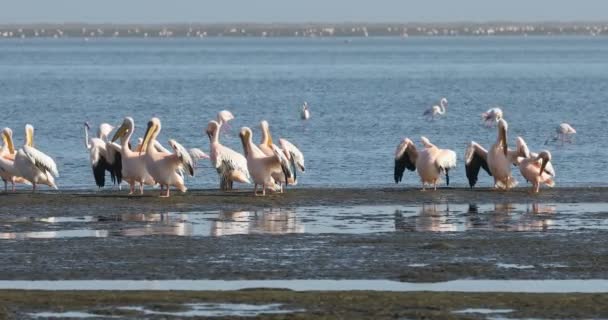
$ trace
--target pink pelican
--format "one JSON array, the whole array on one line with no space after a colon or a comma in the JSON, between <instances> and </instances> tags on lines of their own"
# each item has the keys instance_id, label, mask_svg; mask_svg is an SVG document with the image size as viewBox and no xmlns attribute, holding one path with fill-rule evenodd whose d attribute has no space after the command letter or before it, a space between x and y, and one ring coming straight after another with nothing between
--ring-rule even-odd
<instances>
[{"instance_id":1,"label":"pink pelican","mask_svg":"<svg viewBox=\"0 0 608 320\"><path fill-rule=\"evenodd\" d=\"M168 143L174 151L173 153L167 150L159 150L155 147L158 136L161 130L161 123L159 119L155 117L149 121L142 145L143 147L139 154L144 154L144 159L147 171L152 177L156 183L160 184L161 188L160 197L170 197L170 186L173 186L182 192L186 192L187 189L184 183L183 171L186 170L190 176L194 176L194 163L188 151L183 146L173 139L169 139ZM163 194L163 187L167 188L166 193Z\"/></svg>"},{"instance_id":2,"label":"pink pelican","mask_svg":"<svg viewBox=\"0 0 608 320\"><path fill-rule=\"evenodd\" d=\"M549 187L554 187L555 183L554 179L555 177L555 171L551 162L552 157L550 152L546 150L542 151L539 153L530 152L523 138L518 137L518 142L523 152L516 157L515 163L519 168L522 175L528 182L532 183L532 190L534 193L538 193L541 185L543 184Z\"/></svg>"},{"instance_id":3,"label":"pink pelican","mask_svg":"<svg viewBox=\"0 0 608 320\"><path fill-rule=\"evenodd\" d=\"M25 128L26 134L26 143L17 153L15 157L14 164L15 167L20 176L32 183L34 193L36 190L37 184L43 184L53 188L57 189L54 178L59 176L56 164L52 158L38 150L34 146L34 127L28 123Z\"/></svg>"},{"instance_id":4,"label":"pink pelican","mask_svg":"<svg viewBox=\"0 0 608 320\"><path fill-rule=\"evenodd\" d=\"M561 123L560 125L556 127L555 131L556 133L553 137L546 140L544 144L548 144L551 141L555 141L559 140L563 146L565 142L572 143L572 136L577 133L576 131L570 124L566 123Z\"/></svg>"},{"instance_id":5,"label":"pink pelican","mask_svg":"<svg viewBox=\"0 0 608 320\"><path fill-rule=\"evenodd\" d=\"M495 125L498 121L499 120L503 118L503 111L498 107L494 107L481 114L482 121L485 126L487 127L491 127Z\"/></svg>"},{"instance_id":6,"label":"pink pelican","mask_svg":"<svg viewBox=\"0 0 608 320\"><path fill-rule=\"evenodd\" d=\"M254 195L258 195L257 191L258 185L262 185L262 195L265 196L267 187L275 191L280 191L281 187L276 182L272 175L274 167L280 166L284 175L284 180L289 181L292 177L289 161L286 159L281 150L275 147L271 147L273 150L273 155L268 156L259 150L252 140L252 133L251 128L243 127L240 132L240 136L243 146L249 172L254 183Z\"/></svg>"},{"instance_id":7,"label":"pink pelican","mask_svg":"<svg viewBox=\"0 0 608 320\"><path fill-rule=\"evenodd\" d=\"M90 156L90 163L96 184L100 188L105 187L105 171L109 172L113 183L118 185L122 182L121 157L120 151L109 147L108 137L114 127L106 123L102 123L99 127L97 137L89 138L90 125L86 121L84 125L85 141L85 146L89 152Z\"/></svg>"},{"instance_id":8,"label":"pink pelican","mask_svg":"<svg viewBox=\"0 0 608 320\"><path fill-rule=\"evenodd\" d=\"M279 149L290 163L290 170L292 173L292 178L286 181L283 171L280 165L276 165L273 169L273 178L278 182L281 187L281 192L283 192L283 185L297 185L297 171L305 172L304 157L301 151L291 143L285 139L279 139L281 147L280 148L274 144L270 131L268 122L266 120L262 120L260 124L262 135L261 143L259 144L259 148L265 155L270 156L274 155L274 150Z\"/></svg>"},{"instance_id":9,"label":"pink pelican","mask_svg":"<svg viewBox=\"0 0 608 320\"><path fill-rule=\"evenodd\" d=\"M250 175L247 166L247 159L241 154L221 144L219 140L220 131L222 124L216 121L210 121L207 127L206 132L210 141L210 160L213 167L217 170L220 181L220 189L225 191L233 189L233 182L246 183L250 183Z\"/></svg>"},{"instance_id":10,"label":"pink pelican","mask_svg":"<svg viewBox=\"0 0 608 320\"><path fill-rule=\"evenodd\" d=\"M456 153L448 149L440 149L429 141L427 137L420 137L424 146L421 150L417 150L414 144L410 139L406 138L398 145L395 154L395 162L394 177L396 184L402 180L404 172L406 168L411 171L417 171L423 186L422 190L426 191L426 184L433 185L435 191L440 180L440 174L445 174L447 186L449 183L449 170L456 167Z\"/></svg>"},{"instance_id":11,"label":"pink pelican","mask_svg":"<svg viewBox=\"0 0 608 320\"><path fill-rule=\"evenodd\" d=\"M2 131L3 146L0 149L0 176L4 182L5 192L9 191L8 190L8 182L10 182L12 186L12 191L15 192L15 183L26 184L31 184L25 178L20 177L14 164L14 160L17 152L14 147L12 136L12 130L9 128L4 128Z\"/></svg>"},{"instance_id":12,"label":"pink pelican","mask_svg":"<svg viewBox=\"0 0 608 320\"><path fill-rule=\"evenodd\" d=\"M310 117L310 112L309 107L306 101L305 101L302 107L301 112L301 119L304 120L308 120Z\"/></svg>"},{"instance_id":13,"label":"pink pelican","mask_svg":"<svg viewBox=\"0 0 608 320\"><path fill-rule=\"evenodd\" d=\"M423 114L425 116L430 120L435 120L436 118L445 114L447 110L448 104L448 100L444 97L445 98L441 98L439 105L435 105L425 111Z\"/></svg>"}]
</instances>

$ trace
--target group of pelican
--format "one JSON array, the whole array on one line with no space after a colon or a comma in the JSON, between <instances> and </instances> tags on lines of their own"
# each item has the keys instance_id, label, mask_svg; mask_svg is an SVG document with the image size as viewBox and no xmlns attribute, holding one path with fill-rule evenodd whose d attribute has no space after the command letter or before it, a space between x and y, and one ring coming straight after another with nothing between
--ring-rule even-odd
<instances>
[{"instance_id":1,"label":"group of pelican","mask_svg":"<svg viewBox=\"0 0 608 320\"><path fill-rule=\"evenodd\" d=\"M0 176L3 180L5 185L5 191L8 191L8 183L11 182L13 192L17 183L32 185L34 192L39 184L43 184L55 189L57 188L54 178L59 176L56 164L53 159L35 147L34 142L34 127L28 123L25 127L25 142L22 148L18 150L15 149L13 138L13 131L9 128L3 128L2 133L3 145L0 149Z\"/></svg>"},{"instance_id":2,"label":"group of pelican","mask_svg":"<svg viewBox=\"0 0 608 320\"><path fill-rule=\"evenodd\" d=\"M233 190L234 182L248 184L254 182L254 194L258 194L257 188L261 185L261 194L265 195L267 189L283 192L285 185L293 185L297 183L297 170L305 171L304 157L301 151L286 139L279 139L280 146L274 145L267 120L261 121L262 141L258 146L252 142L252 131L248 128L242 128L240 132L244 153L242 154L222 144L220 138L222 130L234 117L230 111L224 110L219 112L216 119L209 121L204 133L208 136L210 144L209 156L198 148L187 149L174 139L169 139L168 143L172 150L165 148L158 140L161 129L161 120L155 117L149 121L144 135L133 149L131 143L135 128L134 118L126 117L111 139L109 135L114 128L108 124L101 124L96 137L88 139L89 126L85 123L85 141L90 154L90 162L97 185L103 188L105 181L105 171L109 172L114 183L120 185L122 180L130 185L130 194L134 194L136 185L139 185L139 193L143 194L145 185L154 186L159 184L161 197L169 197L171 186L182 192L187 190L184 179L184 173L194 177L195 159L209 158L212 166L217 172L219 179L219 188L223 191Z\"/></svg>"},{"instance_id":3,"label":"group of pelican","mask_svg":"<svg viewBox=\"0 0 608 320\"><path fill-rule=\"evenodd\" d=\"M552 157L550 152L546 150L536 153L530 151L523 137L516 137L516 149L508 149L508 125L500 108L496 107L482 113L482 121L485 126L497 126L497 139L488 151L475 141L471 141L465 152L465 169L469 185L472 189L476 184L480 170L484 169L494 180L494 188L505 190L515 187L517 183L511 172L511 167L516 166L526 180L532 184L532 191L538 193L541 185L553 187L555 183L555 172L551 162ZM425 137L421 137L422 148L417 149L414 143L408 138L403 139L397 148L395 154L394 177L396 183L400 182L406 169L412 171L416 170L422 183L422 191L426 190L426 185L431 184L435 190L442 174L446 176L446 182L449 186L449 170L456 166L456 153L451 150L438 148ZM576 133L572 127L566 124L561 124L557 131L559 139L565 140L564 136ZM426 111L424 115L433 115L436 107ZM442 102L442 108L437 108L441 112L446 112ZM448 105L444 97L441 101Z\"/></svg>"}]
</instances>

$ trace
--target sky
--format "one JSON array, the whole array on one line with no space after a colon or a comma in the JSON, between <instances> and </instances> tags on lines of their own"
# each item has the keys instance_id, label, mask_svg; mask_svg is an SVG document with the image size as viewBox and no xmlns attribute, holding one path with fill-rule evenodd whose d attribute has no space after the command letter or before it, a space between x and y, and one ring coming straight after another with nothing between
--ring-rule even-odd
<instances>
[{"instance_id":1,"label":"sky","mask_svg":"<svg viewBox=\"0 0 608 320\"><path fill-rule=\"evenodd\" d=\"M376 0L372 1L350 0L159 0L0 0L0 23L62 22L115 23L148 23L193 22L211 23L217 22L419 22L494 21L498 20L521 21L608 21L608 0L433 0Z\"/></svg>"}]
</instances>

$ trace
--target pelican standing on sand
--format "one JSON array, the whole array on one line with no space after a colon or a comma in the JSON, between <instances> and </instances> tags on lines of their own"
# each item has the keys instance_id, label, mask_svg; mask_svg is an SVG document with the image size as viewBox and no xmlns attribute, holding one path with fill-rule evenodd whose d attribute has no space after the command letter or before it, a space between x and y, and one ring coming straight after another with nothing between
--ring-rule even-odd
<instances>
[{"instance_id":1,"label":"pelican standing on sand","mask_svg":"<svg viewBox=\"0 0 608 320\"><path fill-rule=\"evenodd\" d=\"M521 150L523 139L517 138L517 150L508 150L507 138L508 124L504 119L500 119L497 126L498 130L497 140L488 151L476 142L472 141L466 150L465 159L466 163L465 165L466 173L471 189L477 182L480 169L483 168L488 174L494 178L494 187L500 189L508 190L516 186L518 182L512 177L511 170L512 164L515 164L518 156L525 156L525 152Z\"/></svg>"},{"instance_id":2,"label":"pelican standing on sand","mask_svg":"<svg viewBox=\"0 0 608 320\"><path fill-rule=\"evenodd\" d=\"M155 185L155 182L146 169L144 158L144 154L140 152L142 148L141 146L136 147L136 150L131 150L130 142L135 129L134 120L130 117L125 117L122 124L113 137L111 141L113 142L121 138L120 152L121 156L122 178L127 181L130 187L130 191L129 194L133 194L135 190L135 184L139 182L139 188L140 194L143 194L144 188L144 184L149 185Z\"/></svg>"},{"instance_id":3,"label":"pelican standing on sand","mask_svg":"<svg viewBox=\"0 0 608 320\"><path fill-rule=\"evenodd\" d=\"M421 180L424 192L427 184L433 185L435 191L440 180L440 174L445 174L447 186L449 183L449 170L456 167L456 152L446 149L440 149L429 141L427 137L421 137L424 148L418 151L414 144L410 139L406 138L398 145L395 155L395 162L394 177L396 184L402 180L405 169L412 171L416 170Z\"/></svg>"},{"instance_id":4,"label":"pelican standing on sand","mask_svg":"<svg viewBox=\"0 0 608 320\"><path fill-rule=\"evenodd\" d=\"M220 181L220 189L224 191L233 189L233 182L246 183L250 183L250 175L247 166L247 160L243 155L221 144L219 140L220 131L222 124L216 121L210 121L207 127L206 132L210 141L210 162L217 171Z\"/></svg>"},{"instance_id":5,"label":"pelican standing on sand","mask_svg":"<svg viewBox=\"0 0 608 320\"><path fill-rule=\"evenodd\" d=\"M524 178L532 184L532 190L534 193L538 193L541 185L543 184L553 188L555 184L554 177L555 179L555 171L551 162L552 157L550 152L546 150L542 151L539 153L530 152L523 138L518 137L518 147L521 151L517 156L515 162Z\"/></svg>"},{"instance_id":6,"label":"pelican standing on sand","mask_svg":"<svg viewBox=\"0 0 608 320\"><path fill-rule=\"evenodd\" d=\"M281 192L283 192L283 185L293 185L297 184L297 171L305 172L304 157L301 151L291 143L285 139L279 139L281 146L280 148L274 144L270 131L268 122L265 120L261 120L260 125L262 132L262 137L259 148L266 156L273 156L275 149L280 150L282 154L287 160L289 164L290 175L292 178L285 180L285 175L283 172L283 168L279 165L275 165L272 170L273 171L272 175L275 180L281 187Z\"/></svg>"},{"instance_id":7,"label":"pelican standing on sand","mask_svg":"<svg viewBox=\"0 0 608 320\"><path fill-rule=\"evenodd\" d=\"M16 151L14 148L14 144L12 138L12 130L9 128L4 128L2 131L2 135L3 145L0 149L0 176L4 182L5 192L8 192L8 182L10 182L12 187L12 191L14 192L16 183L26 184L30 184L30 182L19 176L19 174L14 164L14 160L16 155Z\"/></svg>"},{"instance_id":8,"label":"pelican standing on sand","mask_svg":"<svg viewBox=\"0 0 608 320\"><path fill-rule=\"evenodd\" d=\"M257 191L258 185L262 185L262 195L265 196L267 187L275 191L280 191L281 187L276 182L272 175L273 169L278 166L282 168L285 182L291 180L291 171L289 167L290 164L281 151L275 147L271 147L273 151L273 155L267 156L253 143L251 128L243 127L240 132L240 136L247 162L248 169L251 177L254 183L254 195L258 195Z\"/></svg>"},{"instance_id":9,"label":"pelican standing on sand","mask_svg":"<svg viewBox=\"0 0 608 320\"><path fill-rule=\"evenodd\" d=\"M144 154L144 159L147 170L156 183L160 184L161 188L160 197L170 197L170 186L173 186L182 192L186 192L187 189L184 183L183 170L186 170L190 176L194 176L194 166L193 161L188 151L183 146L173 139L169 139L168 143L174 151L172 154L170 151L157 150L155 146L159 134L161 130L161 123L159 119L155 117L148 122L148 127L144 137L140 154ZM163 194L163 187L167 188L166 193Z\"/></svg>"},{"instance_id":10,"label":"pelican standing on sand","mask_svg":"<svg viewBox=\"0 0 608 320\"><path fill-rule=\"evenodd\" d=\"M34 147L34 126L27 124L25 128L26 136L26 144L16 153L14 164L20 176L32 183L34 192L35 192L38 184L43 184L53 188L57 189L54 178L59 176L56 164L51 157L48 156Z\"/></svg>"},{"instance_id":11,"label":"pelican standing on sand","mask_svg":"<svg viewBox=\"0 0 608 320\"><path fill-rule=\"evenodd\" d=\"M90 126L87 121L84 124L85 142L85 146L89 152L90 156L90 163L96 184L100 188L105 187L105 172L108 171L111 177L111 181L115 184L120 185L122 181L122 167L120 151L110 147L111 142L108 142L108 137L114 127L106 123L102 123L99 127L97 137L89 138L89 132Z\"/></svg>"},{"instance_id":12,"label":"pelican standing on sand","mask_svg":"<svg viewBox=\"0 0 608 320\"><path fill-rule=\"evenodd\" d=\"M572 143L572 136L577 133L576 131L570 124L566 123L561 123L560 125L556 127L555 131L555 135L551 138L547 139L544 144L548 144L551 141L555 141L559 140L563 146L565 142Z\"/></svg>"},{"instance_id":13,"label":"pelican standing on sand","mask_svg":"<svg viewBox=\"0 0 608 320\"><path fill-rule=\"evenodd\" d=\"M503 111L498 107L494 107L481 114L482 121L485 126L489 128L490 127L494 126L499 120L503 118Z\"/></svg>"},{"instance_id":14,"label":"pelican standing on sand","mask_svg":"<svg viewBox=\"0 0 608 320\"><path fill-rule=\"evenodd\" d=\"M302 106L301 113L301 119L304 120L308 120L310 117L310 112L309 107L306 100Z\"/></svg>"},{"instance_id":15,"label":"pelican standing on sand","mask_svg":"<svg viewBox=\"0 0 608 320\"><path fill-rule=\"evenodd\" d=\"M423 114L425 116L430 120L435 120L437 116L438 117L443 115L446 113L448 105L448 100L445 98L441 98L439 105L435 105L425 111Z\"/></svg>"}]
</instances>

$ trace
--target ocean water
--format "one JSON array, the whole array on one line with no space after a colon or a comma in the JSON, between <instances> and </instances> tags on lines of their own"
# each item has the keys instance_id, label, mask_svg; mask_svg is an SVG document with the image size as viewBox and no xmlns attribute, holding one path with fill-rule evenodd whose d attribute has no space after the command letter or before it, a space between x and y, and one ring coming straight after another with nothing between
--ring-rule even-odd
<instances>
[{"instance_id":1,"label":"ocean water","mask_svg":"<svg viewBox=\"0 0 608 320\"><path fill-rule=\"evenodd\" d=\"M236 116L228 133L221 138L223 143L242 152L237 130L243 126L253 127L255 140L260 139L259 120L268 119L275 141L281 136L298 145L305 155L307 170L300 178L300 187L344 187L393 186L393 150L403 137L410 137L418 143L422 134L440 147L454 149L458 155L458 168L451 173L452 186L467 186L464 170L464 151L469 141L474 140L488 147L496 139L496 131L481 126L480 113L495 105L501 106L509 123L509 140L512 145L517 135L525 138L532 150L548 149L552 152L558 186L604 186L608 155L608 39L587 37L490 37L486 38L365 38L267 39L262 38L222 39L74 39L0 40L0 127L12 127L17 145L23 144L23 125L28 122L36 126L36 146L55 158L61 174L58 183L61 189L96 189L83 142L83 123L86 119L95 127L103 121L119 126L124 116L133 116L136 122L136 136L142 136L149 117L158 116L162 121L161 143L172 137L188 147L199 147L208 152L209 141L202 131L219 110L230 109ZM574 144L545 146L544 142L562 121L571 123L578 131ZM207 160L199 164L196 178L188 178L187 185L194 188L215 187L217 176ZM449 99L448 115L434 122L424 121L422 112L443 97ZM308 101L313 117L305 123L299 119L299 109L303 101ZM406 172L403 185L419 186L417 174ZM491 178L481 175L479 186L491 186ZM523 185L523 179L517 171L515 175Z\"/></svg>"}]
</instances>

